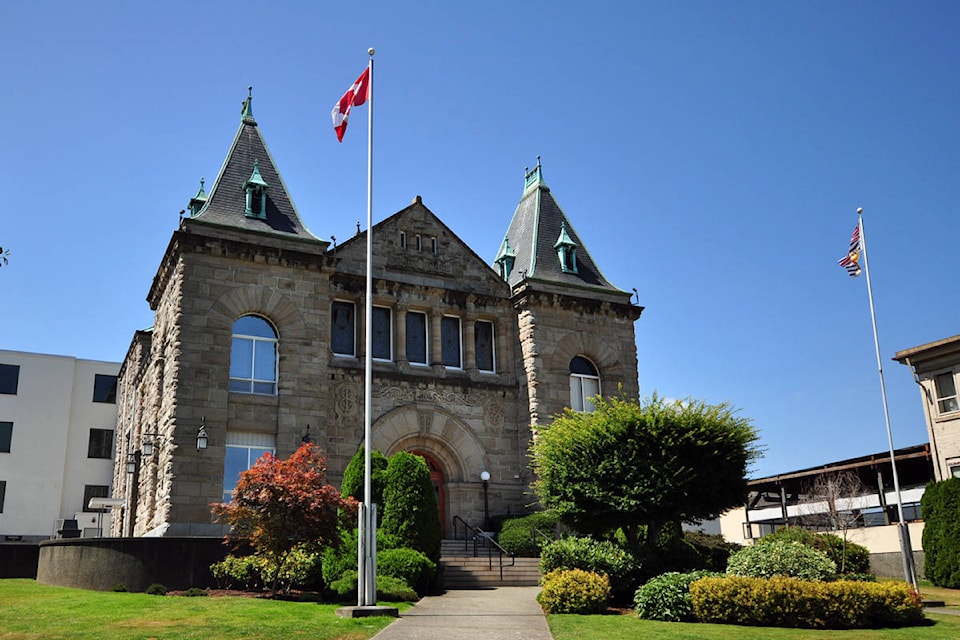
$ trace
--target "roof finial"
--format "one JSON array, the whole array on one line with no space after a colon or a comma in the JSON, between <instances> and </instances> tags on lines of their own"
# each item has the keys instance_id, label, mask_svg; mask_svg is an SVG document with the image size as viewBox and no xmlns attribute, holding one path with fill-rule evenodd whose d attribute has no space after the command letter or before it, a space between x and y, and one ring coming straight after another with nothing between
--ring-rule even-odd
<instances>
[{"instance_id":1,"label":"roof finial","mask_svg":"<svg viewBox=\"0 0 960 640\"><path fill-rule=\"evenodd\" d=\"M252 110L252 86L248 86L248 97L244 100L243 104L242 113L242 120L247 121L254 121Z\"/></svg>"}]
</instances>

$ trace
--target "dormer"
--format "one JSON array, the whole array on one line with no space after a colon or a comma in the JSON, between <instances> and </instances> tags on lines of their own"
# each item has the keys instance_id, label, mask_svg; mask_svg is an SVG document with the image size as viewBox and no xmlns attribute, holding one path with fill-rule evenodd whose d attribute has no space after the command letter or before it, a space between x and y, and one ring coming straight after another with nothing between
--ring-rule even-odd
<instances>
[{"instance_id":1,"label":"dormer","mask_svg":"<svg viewBox=\"0 0 960 640\"><path fill-rule=\"evenodd\" d=\"M266 219L266 192L269 186L262 178L259 171L259 161L255 159L251 176L244 182L242 187L246 194L245 203L245 216L254 218Z\"/></svg>"},{"instance_id":2,"label":"dormer","mask_svg":"<svg viewBox=\"0 0 960 640\"><path fill-rule=\"evenodd\" d=\"M566 273L578 274L576 258L576 251L577 245L570 237L566 229L566 221L561 221L561 229L560 234L554 246L560 262L561 270Z\"/></svg>"},{"instance_id":3,"label":"dormer","mask_svg":"<svg viewBox=\"0 0 960 640\"><path fill-rule=\"evenodd\" d=\"M204 188L204 179L201 178L200 183L200 187L196 195L189 200L188 208L191 217L196 216L200 210L205 204L207 200L207 195Z\"/></svg>"},{"instance_id":4,"label":"dormer","mask_svg":"<svg viewBox=\"0 0 960 640\"><path fill-rule=\"evenodd\" d=\"M498 268L498 273L503 280L508 281L515 263L516 255L509 243L509 239L505 237L500 249L495 259L495 263Z\"/></svg>"}]
</instances>

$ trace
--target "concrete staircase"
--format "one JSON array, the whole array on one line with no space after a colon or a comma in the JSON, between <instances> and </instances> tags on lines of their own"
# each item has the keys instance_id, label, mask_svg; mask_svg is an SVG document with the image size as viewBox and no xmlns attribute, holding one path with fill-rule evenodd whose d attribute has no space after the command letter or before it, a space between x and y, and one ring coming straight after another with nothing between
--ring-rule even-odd
<instances>
[{"instance_id":1,"label":"concrete staircase","mask_svg":"<svg viewBox=\"0 0 960 640\"><path fill-rule=\"evenodd\" d=\"M441 548L440 569L445 590L490 588L500 586L537 586L540 578L539 558L516 558L512 567L510 556L503 556L502 580L498 551L493 547L492 560L488 556L488 550L485 546L478 549L478 557L473 557L473 542L466 543L462 540L443 540Z\"/></svg>"}]
</instances>

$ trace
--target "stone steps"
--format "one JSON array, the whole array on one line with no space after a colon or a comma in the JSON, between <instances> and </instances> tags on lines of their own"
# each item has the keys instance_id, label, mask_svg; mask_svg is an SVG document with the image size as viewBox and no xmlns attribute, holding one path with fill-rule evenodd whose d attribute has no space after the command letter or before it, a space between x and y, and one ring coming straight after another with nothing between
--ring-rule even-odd
<instances>
[{"instance_id":1,"label":"stone steps","mask_svg":"<svg viewBox=\"0 0 960 640\"><path fill-rule=\"evenodd\" d=\"M468 542L465 548L464 541L443 540L441 548L440 570L443 578L444 589L466 589L489 588L500 586L537 586L541 577L538 558L515 558L511 567L511 559L508 555L503 558L502 577L499 556L495 549L492 557L488 557L488 550L484 547L478 548L478 557L473 557L473 544Z\"/></svg>"}]
</instances>

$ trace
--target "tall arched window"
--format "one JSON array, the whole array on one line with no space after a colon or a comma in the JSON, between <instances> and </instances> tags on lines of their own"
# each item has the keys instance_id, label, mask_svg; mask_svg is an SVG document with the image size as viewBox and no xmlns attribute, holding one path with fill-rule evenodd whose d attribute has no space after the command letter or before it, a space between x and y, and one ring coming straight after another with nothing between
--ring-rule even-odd
<instances>
[{"instance_id":1,"label":"tall arched window","mask_svg":"<svg viewBox=\"0 0 960 640\"><path fill-rule=\"evenodd\" d=\"M573 410L588 413L595 411L595 406L589 399L601 394L599 373L593 363L581 356L575 356L570 363L570 405Z\"/></svg>"},{"instance_id":2,"label":"tall arched window","mask_svg":"<svg viewBox=\"0 0 960 640\"><path fill-rule=\"evenodd\" d=\"M232 344L230 366L230 391L243 393L273 395L277 393L277 335L273 327L264 319L258 316L248 315L237 319L233 326Z\"/></svg>"}]
</instances>

